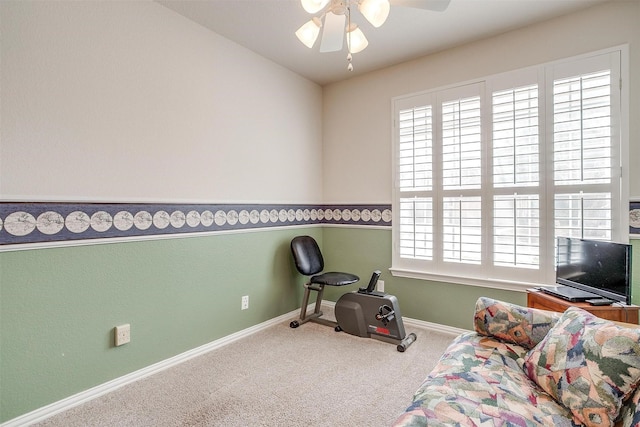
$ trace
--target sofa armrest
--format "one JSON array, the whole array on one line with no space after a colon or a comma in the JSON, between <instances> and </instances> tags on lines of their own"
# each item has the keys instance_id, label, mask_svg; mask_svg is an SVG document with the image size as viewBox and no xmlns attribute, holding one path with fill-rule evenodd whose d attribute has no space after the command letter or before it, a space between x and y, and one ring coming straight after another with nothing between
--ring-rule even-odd
<instances>
[{"instance_id":1,"label":"sofa armrest","mask_svg":"<svg viewBox=\"0 0 640 427\"><path fill-rule=\"evenodd\" d=\"M528 349L535 347L546 335L560 317L559 313L533 308L525 307L481 296L476 303L474 319L474 327L477 334L493 337L505 342L516 344Z\"/></svg>"}]
</instances>

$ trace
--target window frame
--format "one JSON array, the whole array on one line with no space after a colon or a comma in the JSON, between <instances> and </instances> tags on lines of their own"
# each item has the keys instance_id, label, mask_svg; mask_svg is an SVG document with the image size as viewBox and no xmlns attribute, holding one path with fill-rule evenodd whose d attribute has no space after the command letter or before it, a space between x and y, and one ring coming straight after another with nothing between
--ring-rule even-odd
<instances>
[{"instance_id":1,"label":"window frame","mask_svg":"<svg viewBox=\"0 0 640 427\"><path fill-rule=\"evenodd\" d=\"M392 266L390 270L394 276L433 281L521 291L529 287L555 283L554 263L555 250L551 242L555 241L553 171L553 79L552 70L563 70L608 54L611 59L612 75L618 74L620 81L619 85L612 77L611 105L617 109L615 116L618 126L612 123L611 128L619 131L619 135L611 135L618 150L620 168L611 168L620 171L615 178L619 184L619 196L612 203L612 241L628 242L628 219L629 161L628 128L628 112L629 104L628 83L628 45L623 45L547 63L401 96L392 99L393 187ZM492 261L493 247L493 197L504 190L485 182L493 176L492 155L488 155L492 150L492 94L502 89L513 88L530 84L533 78L538 85L538 101L539 159L540 189L535 188L533 192L540 195L540 271L509 267L496 268L495 266L474 268L465 264L456 264L454 269L441 268L443 263L401 258L399 249L400 201L404 195L399 186L399 128L398 117L401 110L419 106L421 100L429 100L433 113L433 181L440 179L437 162L441 145L438 114L441 107L438 98L444 93L454 93L474 85L482 87L480 94L482 109L482 177L483 213L490 216L483 218L483 238L491 241L483 243L482 262ZM433 211L438 212L443 195L435 187L431 192L433 199ZM500 274L501 268L507 268L507 274ZM434 233L442 232L434 225ZM433 251L442 249L435 245Z\"/></svg>"}]
</instances>

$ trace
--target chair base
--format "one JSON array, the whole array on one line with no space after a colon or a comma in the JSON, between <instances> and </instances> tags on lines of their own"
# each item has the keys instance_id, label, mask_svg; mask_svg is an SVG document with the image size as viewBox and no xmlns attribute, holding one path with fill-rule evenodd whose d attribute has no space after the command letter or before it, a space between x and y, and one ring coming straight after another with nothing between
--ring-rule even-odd
<instances>
[{"instance_id":1,"label":"chair base","mask_svg":"<svg viewBox=\"0 0 640 427\"><path fill-rule=\"evenodd\" d=\"M295 320L290 323L290 328L296 328L305 323L310 322L318 323L327 326L333 327L334 329L338 327L338 323L322 317L323 315L321 308L322 299L325 285L321 284L314 284L308 283L304 285L305 290L302 303L299 319ZM317 293L314 309L312 312L308 312L307 309L309 302L311 291L316 291Z\"/></svg>"}]
</instances>

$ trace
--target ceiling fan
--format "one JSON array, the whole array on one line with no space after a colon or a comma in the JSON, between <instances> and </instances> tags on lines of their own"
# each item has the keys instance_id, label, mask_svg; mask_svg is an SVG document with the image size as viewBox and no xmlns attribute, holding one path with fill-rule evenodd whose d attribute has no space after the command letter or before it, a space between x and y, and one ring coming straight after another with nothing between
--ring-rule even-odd
<instances>
[{"instance_id":1,"label":"ceiling fan","mask_svg":"<svg viewBox=\"0 0 640 427\"><path fill-rule=\"evenodd\" d=\"M378 28L385 22L389 14L391 5L395 6L408 7L436 11L444 11L448 6L451 0L301 0L302 7L309 13L315 16L297 30L295 34L302 43L310 48L314 46L322 28L322 34L320 46L320 52L332 52L342 50L346 34L348 54L347 58L349 71L353 71L352 54L360 52L368 46L368 42L363 32L355 23L351 22L352 9L357 9L371 25Z\"/></svg>"}]
</instances>

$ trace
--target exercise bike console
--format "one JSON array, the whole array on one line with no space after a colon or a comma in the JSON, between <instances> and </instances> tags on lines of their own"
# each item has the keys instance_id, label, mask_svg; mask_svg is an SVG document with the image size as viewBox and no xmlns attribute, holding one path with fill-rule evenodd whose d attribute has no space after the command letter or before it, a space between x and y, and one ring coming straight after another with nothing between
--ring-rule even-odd
<instances>
[{"instance_id":1,"label":"exercise bike console","mask_svg":"<svg viewBox=\"0 0 640 427\"><path fill-rule=\"evenodd\" d=\"M374 290L381 274L381 270L375 270L372 275L369 283L367 287L365 288L360 288L358 289L358 293L362 293L369 294L373 293Z\"/></svg>"}]
</instances>

